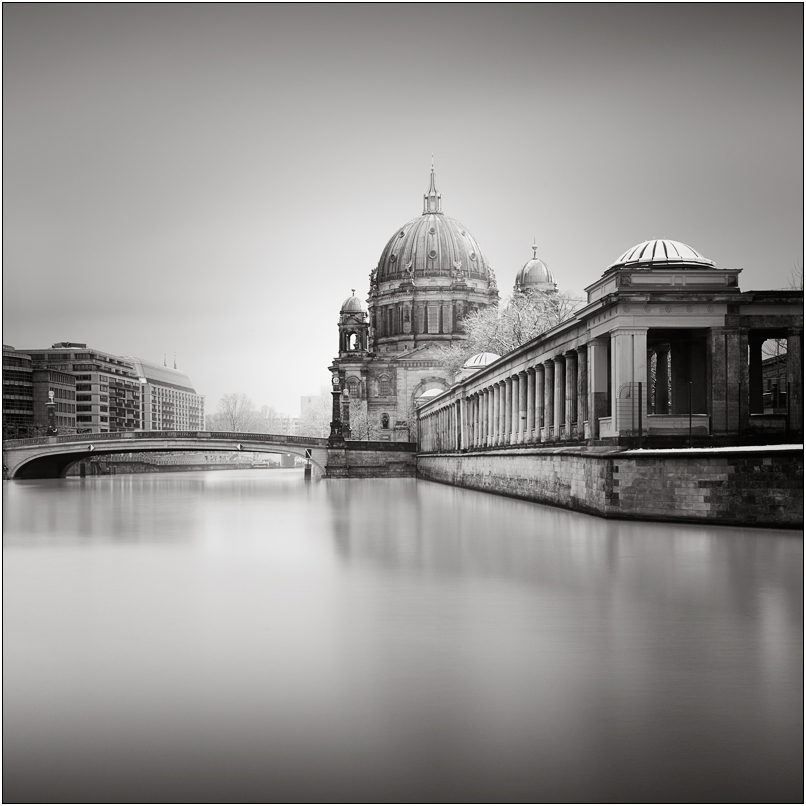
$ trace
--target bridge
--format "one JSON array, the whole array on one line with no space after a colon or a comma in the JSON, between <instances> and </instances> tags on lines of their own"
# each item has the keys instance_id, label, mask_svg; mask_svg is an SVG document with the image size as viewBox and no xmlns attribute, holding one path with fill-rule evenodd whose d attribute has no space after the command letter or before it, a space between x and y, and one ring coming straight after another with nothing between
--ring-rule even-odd
<instances>
[{"instance_id":1,"label":"bridge","mask_svg":"<svg viewBox=\"0 0 806 806\"><path fill-rule=\"evenodd\" d=\"M118 432L49 436L3 441L3 470L5 478L16 479L64 478L71 465L93 456L137 452L237 451L292 454L308 458L319 473L325 476L328 456L328 442L326 438L250 433L220 432L155 431L124 431Z\"/></svg>"}]
</instances>

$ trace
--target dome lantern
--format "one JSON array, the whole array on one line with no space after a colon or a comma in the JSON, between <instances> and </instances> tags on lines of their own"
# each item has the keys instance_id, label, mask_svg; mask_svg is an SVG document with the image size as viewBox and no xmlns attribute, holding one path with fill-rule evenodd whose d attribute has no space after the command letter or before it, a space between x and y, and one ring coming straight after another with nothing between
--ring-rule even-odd
<instances>
[{"instance_id":1,"label":"dome lantern","mask_svg":"<svg viewBox=\"0 0 806 806\"><path fill-rule=\"evenodd\" d=\"M441 194L437 191L435 183L435 174L433 158L432 156L431 174L430 177L430 185L428 191L424 196L424 202L423 215L434 214L442 214L441 198Z\"/></svg>"}]
</instances>

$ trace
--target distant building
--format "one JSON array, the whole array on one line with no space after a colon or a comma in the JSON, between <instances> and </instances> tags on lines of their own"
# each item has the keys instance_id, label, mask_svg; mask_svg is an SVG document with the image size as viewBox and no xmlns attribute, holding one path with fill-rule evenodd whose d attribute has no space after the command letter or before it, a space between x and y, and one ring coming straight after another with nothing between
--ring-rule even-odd
<instances>
[{"instance_id":1,"label":"distant building","mask_svg":"<svg viewBox=\"0 0 806 806\"><path fill-rule=\"evenodd\" d=\"M34 406L45 406L48 391L54 391L58 428L93 433L128 430L203 430L204 399L196 393L188 376L180 371L136 358L113 355L88 347L83 343L59 342L48 349L40 348L18 351L4 349L4 419L9 411L9 421L39 423ZM36 378L41 385L41 391L35 391ZM7 390L6 381L7 361L9 370ZM30 382L24 380L30 375Z\"/></svg>"},{"instance_id":2,"label":"distant building","mask_svg":"<svg viewBox=\"0 0 806 806\"><path fill-rule=\"evenodd\" d=\"M318 406L320 399L319 394L314 396L300 396L300 414L303 418L309 410L314 409Z\"/></svg>"},{"instance_id":3,"label":"distant building","mask_svg":"<svg viewBox=\"0 0 806 806\"><path fill-rule=\"evenodd\" d=\"M3 345L2 373L3 377L3 397L2 402L3 436L7 438L26 437L33 434L34 422L33 393L33 374L31 357L9 345Z\"/></svg>"},{"instance_id":4,"label":"distant building","mask_svg":"<svg viewBox=\"0 0 806 806\"><path fill-rule=\"evenodd\" d=\"M142 400L142 430L169 430L192 431L204 430L204 397L197 394L188 376L179 370L135 357L125 359L130 362L139 378L141 384Z\"/></svg>"},{"instance_id":5,"label":"distant building","mask_svg":"<svg viewBox=\"0 0 806 806\"><path fill-rule=\"evenodd\" d=\"M89 348L83 343L60 342L55 344L49 349L27 349L23 352L30 355L35 369L53 369L73 375L76 382L76 429L80 432L102 433L112 431L141 429L141 397L140 382L130 363L121 357Z\"/></svg>"}]
</instances>

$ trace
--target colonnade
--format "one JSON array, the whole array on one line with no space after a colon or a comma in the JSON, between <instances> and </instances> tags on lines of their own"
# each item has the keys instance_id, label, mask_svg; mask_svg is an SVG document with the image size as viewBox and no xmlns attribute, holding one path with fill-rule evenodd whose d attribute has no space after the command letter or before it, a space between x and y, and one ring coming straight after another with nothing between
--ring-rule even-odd
<instances>
[{"instance_id":1,"label":"colonnade","mask_svg":"<svg viewBox=\"0 0 806 806\"><path fill-rule=\"evenodd\" d=\"M459 388L439 406L439 400L433 401L434 410L420 413L420 445L423 452L447 451L587 438L593 431L585 428L590 408L595 408L598 416L607 414L598 399L607 399L608 380L606 369L607 340L595 340L587 344L561 352L507 376L494 378L485 384L479 379L479 387ZM589 381L589 351L597 351L593 361L599 365L598 382L596 389Z\"/></svg>"}]
</instances>

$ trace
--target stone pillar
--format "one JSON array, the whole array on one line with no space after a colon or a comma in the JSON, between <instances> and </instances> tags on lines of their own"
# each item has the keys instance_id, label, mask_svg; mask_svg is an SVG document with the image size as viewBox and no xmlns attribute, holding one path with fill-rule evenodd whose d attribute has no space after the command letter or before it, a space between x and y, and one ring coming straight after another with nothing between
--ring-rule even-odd
<instances>
[{"instance_id":1,"label":"stone pillar","mask_svg":"<svg viewBox=\"0 0 806 806\"><path fill-rule=\"evenodd\" d=\"M503 424L503 435L502 444L509 444L511 441L512 417L512 378L510 377L505 380L505 398Z\"/></svg>"},{"instance_id":2,"label":"stone pillar","mask_svg":"<svg viewBox=\"0 0 806 806\"><path fill-rule=\"evenodd\" d=\"M499 433L498 444L502 445L506 444L506 415L507 407L506 409L507 390L506 381L503 381L499 384L500 388L499 402L500 400L499 413L499 420L498 425Z\"/></svg>"},{"instance_id":3,"label":"stone pillar","mask_svg":"<svg viewBox=\"0 0 806 806\"><path fill-rule=\"evenodd\" d=\"M555 364L554 360L550 359L544 363L545 370L544 375L544 439L549 440L553 439L554 434L553 430L555 425L554 418L554 378Z\"/></svg>"},{"instance_id":4,"label":"stone pillar","mask_svg":"<svg viewBox=\"0 0 806 806\"><path fill-rule=\"evenodd\" d=\"M542 430L544 423L544 417L545 405L544 401L545 395L545 368L543 364L539 364L535 368L535 441L542 441Z\"/></svg>"},{"instance_id":5,"label":"stone pillar","mask_svg":"<svg viewBox=\"0 0 806 806\"><path fill-rule=\"evenodd\" d=\"M566 438L570 439L574 434L573 426L577 421L576 401L577 397L577 374L576 351L572 350L565 353L565 406Z\"/></svg>"},{"instance_id":6,"label":"stone pillar","mask_svg":"<svg viewBox=\"0 0 806 806\"><path fill-rule=\"evenodd\" d=\"M561 439L565 417L565 363L561 356L557 356L554 360L554 435L555 439Z\"/></svg>"},{"instance_id":7,"label":"stone pillar","mask_svg":"<svg viewBox=\"0 0 806 806\"><path fill-rule=\"evenodd\" d=\"M471 399L473 402L472 415L473 413L473 433L471 437L471 447L478 448L479 444L479 395L477 391Z\"/></svg>"},{"instance_id":8,"label":"stone pillar","mask_svg":"<svg viewBox=\"0 0 806 806\"><path fill-rule=\"evenodd\" d=\"M647 372L646 349L647 329L618 328L611 333L611 358L612 368L611 397L613 408L614 428L619 434L638 431L638 396L637 385L640 381L643 385L642 405L643 405L642 421L645 428L646 420L646 404Z\"/></svg>"},{"instance_id":9,"label":"stone pillar","mask_svg":"<svg viewBox=\"0 0 806 806\"><path fill-rule=\"evenodd\" d=\"M530 442L534 440L535 424L535 368L528 368L526 375L527 380L526 411L526 428L524 441Z\"/></svg>"},{"instance_id":10,"label":"stone pillar","mask_svg":"<svg viewBox=\"0 0 806 806\"><path fill-rule=\"evenodd\" d=\"M501 392L501 386L499 382L493 385L493 395L494 399L493 404L493 432L492 445L497 446L500 442L500 436Z\"/></svg>"},{"instance_id":11,"label":"stone pillar","mask_svg":"<svg viewBox=\"0 0 806 806\"><path fill-rule=\"evenodd\" d=\"M585 424L588 420L587 411L587 386L588 382L587 375L588 370L587 363L587 346L584 345L577 348L577 412L578 432L580 437L584 438L588 437Z\"/></svg>"},{"instance_id":12,"label":"stone pillar","mask_svg":"<svg viewBox=\"0 0 806 806\"><path fill-rule=\"evenodd\" d=\"M528 392L527 371L521 371L518 375L519 382L518 385L518 416L517 439L518 443L523 443L527 441L527 400Z\"/></svg>"},{"instance_id":13,"label":"stone pillar","mask_svg":"<svg viewBox=\"0 0 806 806\"><path fill-rule=\"evenodd\" d=\"M787 403L789 418L788 426L789 430L802 432L803 426L803 330L789 330L787 336L787 388L788 396Z\"/></svg>"},{"instance_id":14,"label":"stone pillar","mask_svg":"<svg viewBox=\"0 0 806 806\"><path fill-rule=\"evenodd\" d=\"M609 387L607 354L609 341L608 337L594 339L588 343L588 414L590 426L589 430L591 438L596 439L600 437L599 419L607 416Z\"/></svg>"}]
</instances>

